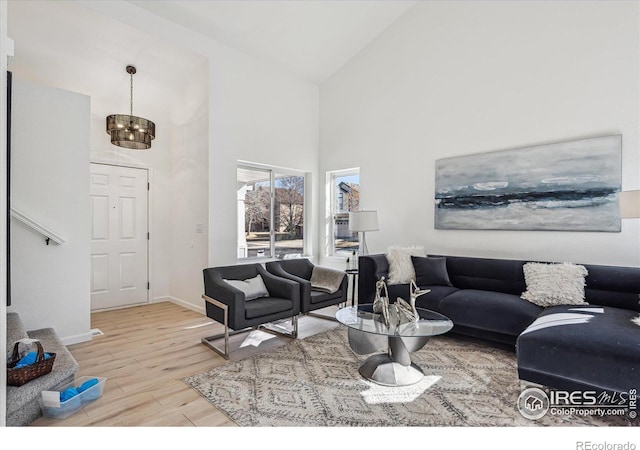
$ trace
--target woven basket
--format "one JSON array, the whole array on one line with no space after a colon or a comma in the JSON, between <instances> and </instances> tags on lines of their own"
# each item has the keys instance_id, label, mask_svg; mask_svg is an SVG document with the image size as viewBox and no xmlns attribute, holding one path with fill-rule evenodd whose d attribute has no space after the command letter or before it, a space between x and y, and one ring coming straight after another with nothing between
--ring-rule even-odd
<instances>
[{"instance_id":1,"label":"woven basket","mask_svg":"<svg viewBox=\"0 0 640 450\"><path fill-rule=\"evenodd\" d=\"M7 361L7 386L21 386L43 375L49 374L52 370L56 355L55 353L49 353L50 357L45 360L43 347L39 341L35 341L37 348L36 362L30 365L20 368L13 368L20 361L19 350L19 342L15 343L11 359Z\"/></svg>"}]
</instances>

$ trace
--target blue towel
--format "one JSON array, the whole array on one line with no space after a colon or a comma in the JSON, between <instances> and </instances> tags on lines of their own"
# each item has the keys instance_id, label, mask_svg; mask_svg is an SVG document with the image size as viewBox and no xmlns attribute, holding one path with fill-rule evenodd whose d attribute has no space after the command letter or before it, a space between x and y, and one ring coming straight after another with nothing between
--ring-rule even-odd
<instances>
[{"instance_id":1,"label":"blue towel","mask_svg":"<svg viewBox=\"0 0 640 450\"><path fill-rule=\"evenodd\" d=\"M60 393L60 401L65 402L70 399L78 395L94 386L98 384L98 380L95 378L91 378L83 383L77 387L70 387ZM95 398L100 397L99 392L97 392ZM93 393L88 396L94 397ZM85 400L89 400L86 397Z\"/></svg>"},{"instance_id":2,"label":"blue towel","mask_svg":"<svg viewBox=\"0 0 640 450\"><path fill-rule=\"evenodd\" d=\"M36 362L37 354L37 352L33 351L35 352L30 352L19 360L17 364L13 367L16 369L22 368L33 364ZM44 353L44 359L46 359L50 358L50 354L46 353Z\"/></svg>"},{"instance_id":3,"label":"blue towel","mask_svg":"<svg viewBox=\"0 0 640 450\"><path fill-rule=\"evenodd\" d=\"M79 393L76 388L70 387L60 393L60 402L64 402L78 395Z\"/></svg>"},{"instance_id":4,"label":"blue towel","mask_svg":"<svg viewBox=\"0 0 640 450\"><path fill-rule=\"evenodd\" d=\"M96 387L99 383L99 382L95 377L84 382L78 389L80 391L82 388L83 396L83 401L86 402L95 400L99 398L102 393L100 388Z\"/></svg>"},{"instance_id":5,"label":"blue towel","mask_svg":"<svg viewBox=\"0 0 640 450\"><path fill-rule=\"evenodd\" d=\"M91 378L85 382L77 388L78 393L81 393L85 391L93 386L98 384L98 380L95 378Z\"/></svg>"}]
</instances>

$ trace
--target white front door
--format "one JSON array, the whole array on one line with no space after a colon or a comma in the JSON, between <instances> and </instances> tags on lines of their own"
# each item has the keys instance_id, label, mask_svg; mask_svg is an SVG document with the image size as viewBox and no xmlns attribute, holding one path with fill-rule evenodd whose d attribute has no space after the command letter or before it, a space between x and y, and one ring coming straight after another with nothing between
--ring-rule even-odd
<instances>
[{"instance_id":1,"label":"white front door","mask_svg":"<svg viewBox=\"0 0 640 450\"><path fill-rule=\"evenodd\" d=\"M91 211L91 309L94 310L146 303L148 299L148 175L147 169L140 169L92 163L90 179Z\"/></svg>"}]
</instances>

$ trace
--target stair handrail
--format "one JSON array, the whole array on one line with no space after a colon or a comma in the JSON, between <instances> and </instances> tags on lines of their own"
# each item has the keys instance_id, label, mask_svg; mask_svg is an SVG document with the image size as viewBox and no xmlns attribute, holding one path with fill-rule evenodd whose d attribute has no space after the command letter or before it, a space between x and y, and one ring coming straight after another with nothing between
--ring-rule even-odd
<instances>
[{"instance_id":1,"label":"stair handrail","mask_svg":"<svg viewBox=\"0 0 640 450\"><path fill-rule=\"evenodd\" d=\"M14 207L10 207L10 216L23 223L44 236L47 246L52 241L60 245L66 243L66 240L48 228Z\"/></svg>"}]
</instances>

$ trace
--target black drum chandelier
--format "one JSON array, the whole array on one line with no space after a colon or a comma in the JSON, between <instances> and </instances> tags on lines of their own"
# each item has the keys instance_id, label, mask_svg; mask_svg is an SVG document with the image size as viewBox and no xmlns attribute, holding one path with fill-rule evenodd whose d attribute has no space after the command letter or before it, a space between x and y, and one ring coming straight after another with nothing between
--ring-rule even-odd
<instances>
[{"instance_id":1,"label":"black drum chandelier","mask_svg":"<svg viewBox=\"0 0 640 450\"><path fill-rule=\"evenodd\" d=\"M129 65L125 69L130 75L130 115L116 114L107 116L106 121L106 131L111 137L111 143L117 146L132 149L144 150L151 148L151 142L155 137L155 124L151 121L147 119L133 115L133 76L136 72L136 67Z\"/></svg>"}]
</instances>

